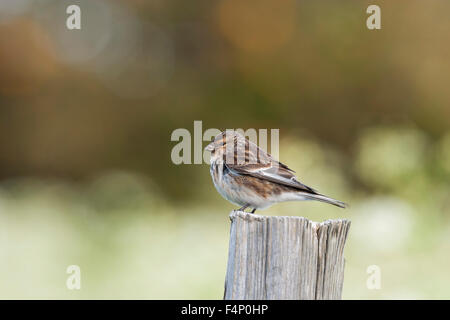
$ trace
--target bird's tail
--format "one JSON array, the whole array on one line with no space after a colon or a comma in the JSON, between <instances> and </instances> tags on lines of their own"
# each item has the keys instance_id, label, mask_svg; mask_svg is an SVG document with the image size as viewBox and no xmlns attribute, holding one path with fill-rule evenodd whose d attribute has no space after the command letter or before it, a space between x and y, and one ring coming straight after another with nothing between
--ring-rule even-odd
<instances>
[{"instance_id":1,"label":"bird's tail","mask_svg":"<svg viewBox=\"0 0 450 320\"><path fill-rule=\"evenodd\" d=\"M305 200L314 200L323 202L331 204L341 208L347 208L348 206L347 204L341 201L325 196L321 194L312 194L308 193L308 194L303 193L302 196L303 196L307 199Z\"/></svg>"}]
</instances>

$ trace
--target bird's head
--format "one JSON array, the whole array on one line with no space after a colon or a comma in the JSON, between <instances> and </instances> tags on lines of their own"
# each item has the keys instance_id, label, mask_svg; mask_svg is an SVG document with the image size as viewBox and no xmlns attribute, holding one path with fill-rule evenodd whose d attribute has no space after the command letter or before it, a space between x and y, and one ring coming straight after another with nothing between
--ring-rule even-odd
<instances>
[{"instance_id":1,"label":"bird's head","mask_svg":"<svg viewBox=\"0 0 450 320\"><path fill-rule=\"evenodd\" d=\"M228 163L238 163L242 164L249 163L256 163L258 158L258 149L257 145L251 142L238 132L233 130L226 130L216 136L211 143L206 146L205 150L211 152L211 162L222 159Z\"/></svg>"},{"instance_id":2,"label":"bird's head","mask_svg":"<svg viewBox=\"0 0 450 320\"><path fill-rule=\"evenodd\" d=\"M205 150L211 152L212 157L217 157L222 155L226 152L227 148L234 148L235 145L240 136L239 133L232 130L225 130L212 139L211 143L208 144L205 148Z\"/></svg>"}]
</instances>

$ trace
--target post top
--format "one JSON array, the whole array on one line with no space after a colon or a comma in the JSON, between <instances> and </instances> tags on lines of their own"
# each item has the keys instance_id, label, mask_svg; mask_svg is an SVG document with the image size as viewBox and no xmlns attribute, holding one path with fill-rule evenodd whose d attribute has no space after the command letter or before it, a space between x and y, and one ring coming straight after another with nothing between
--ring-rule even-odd
<instances>
[{"instance_id":1,"label":"post top","mask_svg":"<svg viewBox=\"0 0 450 320\"><path fill-rule=\"evenodd\" d=\"M296 220L305 221L309 223L314 227L319 227L328 225L332 225L341 224L350 225L351 221L348 219L330 219L320 222L312 221L304 217L300 216L265 216L237 210L232 210L229 215L230 220L233 221L237 218L247 221L256 221L261 222L269 220Z\"/></svg>"}]
</instances>

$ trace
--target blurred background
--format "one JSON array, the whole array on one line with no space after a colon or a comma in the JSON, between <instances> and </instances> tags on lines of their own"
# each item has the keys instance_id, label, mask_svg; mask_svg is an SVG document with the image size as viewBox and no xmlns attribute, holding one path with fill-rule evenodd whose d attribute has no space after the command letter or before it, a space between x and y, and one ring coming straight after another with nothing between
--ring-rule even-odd
<instances>
[{"instance_id":1,"label":"blurred background","mask_svg":"<svg viewBox=\"0 0 450 320\"><path fill-rule=\"evenodd\" d=\"M203 120L203 128L280 128L280 160L296 171L302 182L352 205L347 211L319 203L285 203L257 213L268 215L300 215L316 221L335 218L349 218L353 221L346 247L345 299L450 299L450 40L449 2L445 0L425 1L332 1L208 0L192 2L167 0L71 0L1 0L0 5L0 298L78 299L83 298L222 299L228 247L229 212L236 207L222 199L211 183L208 165L173 165L169 154L176 143L169 140L174 129L187 128L192 134L194 120ZM380 5L382 30L366 29L366 9L371 3ZM81 7L81 30L66 29L67 7L73 3ZM81 269L81 290L67 290L67 266L78 265ZM381 272L381 289L367 289L368 266L379 265Z\"/></svg>"}]
</instances>

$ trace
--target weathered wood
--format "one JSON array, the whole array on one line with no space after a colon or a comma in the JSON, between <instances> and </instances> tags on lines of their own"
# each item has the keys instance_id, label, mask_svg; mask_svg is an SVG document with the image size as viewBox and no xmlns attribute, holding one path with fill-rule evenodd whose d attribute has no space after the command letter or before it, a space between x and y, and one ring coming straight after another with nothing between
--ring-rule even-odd
<instances>
[{"instance_id":1,"label":"weathered wood","mask_svg":"<svg viewBox=\"0 0 450 320\"><path fill-rule=\"evenodd\" d=\"M265 216L236 211L230 213L231 224L228 262L225 284L224 299L341 299L344 275L344 259L343 255L344 247L351 221L345 219L329 220L321 223L313 222L303 217Z\"/></svg>"}]
</instances>

